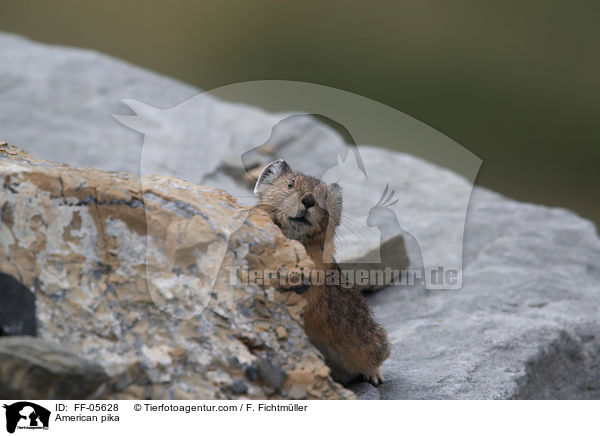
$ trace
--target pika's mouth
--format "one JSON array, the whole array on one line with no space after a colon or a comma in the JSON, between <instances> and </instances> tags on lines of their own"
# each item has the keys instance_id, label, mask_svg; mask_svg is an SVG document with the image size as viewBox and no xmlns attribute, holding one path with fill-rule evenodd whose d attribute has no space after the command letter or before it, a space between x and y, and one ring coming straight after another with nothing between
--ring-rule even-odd
<instances>
[{"instance_id":1,"label":"pika's mouth","mask_svg":"<svg viewBox=\"0 0 600 436\"><path fill-rule=\"evenodd\" d=\"M310 221L305 217L307 216L301 216L297 217L290 217L289 219L291 222L304 224L309 226L311 225Z\"/></svg>"}]
</instances>

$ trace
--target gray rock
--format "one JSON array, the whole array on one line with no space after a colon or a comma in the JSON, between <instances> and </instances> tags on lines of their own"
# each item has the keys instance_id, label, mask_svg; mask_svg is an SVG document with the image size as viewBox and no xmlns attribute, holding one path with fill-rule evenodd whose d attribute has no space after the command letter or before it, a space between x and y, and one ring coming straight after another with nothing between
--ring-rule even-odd
<instances>
[{"instance_id":1,"label":"gray rock","mask_svg":"<svg viewBox=\"0 0 600 436\"><path fill-rule=\"evenodd\" d=\"M277 366L264 359L259 359L258 361L257 368L259 377L268 385L277 391L281 389L286 377L286 373Z\"/></svg>"},{"instance_id":2,"label":"gray rock","mask_svg":"<svg viewBox=\"0 0 600 436\"><path fill-rule=\"evenodd\" d=\"M0 338L0 398L54 399L85 399L100 394L106 386L109 379L102 367L95 363L82 358L74 354L65 347L42 339L23 336L6 338Z\"/></svg>"},{"instance_id":3,"label":"gray rock","mask_svg":"<svg viewBox=\"0 0 600 436\"><path fill-rule=\"evenodd\" d=\"M426 291L421 287L391 287L369 297L378 319L385 325L393 345L392 355L383 366L384 384L378 388L382 399L530 399L600 399L600 325L599 321L600 295L600 242L594 225L566 210L515 202L481 188L475 188L465 229L465 261L463 288L458 291ZM362 387L355 387L355 392L362 397Z\"/></svg>"},{"instance_id":4,"label":"gray rock","mask_svg":"<svg viewBox=\"0 0 600 436\"><path fill-rule=\"evenodd\" d=\"M365 400L381 400L381 395L378 389L369 383L365 382L358 382L351 385L350 384L350 388L354 391L358 398Z\"/></svg>"},{"instance_id":5,"label":"gray rock","mask_svg":"<svg viewBox=\"0 0 600 436\"><path fill-rule=\"evenodd\" d=\"M230 388L233 394L236 395L246 394L248 391L248 386L245 384L243 379L237 379L231 384Z\"/></svg>"},{"instance_id":6,"label":"gray rock","mask_svg":"<svg viewBox=\"0 0 600 436\"><path fill-rule=\"evenodd\" d=\"M110 114L127 111L126 107L119 100L123 98L141 99L157 106L171 106L198 93L196 89L154 73L135 68L128 64L93 51L39 44L15 35L0 33L0 52L2 59L0 66L0 118L2 122L1 141L22 145L25 149L39 158L68 163L78 166L88 166L109 170L139 173L139 162L142 140L141 135L115 121Z\"/></svg>"},{"instance_id":7,"label":"gray rock","mask_svg":"<svg viewBox=\"0 0 600 436\"><path fill-rule=\"evenodd\" d=\"M598 365L600 341L600 242L594 225L569 211L515 202L479 187L471 193L471 183L452 172L409 155L364 146L359 150L370 178L361 184L361 197L344 196L347 209L374 204L388 182L400 199L393 209L398 222L388 221L381 234L402 235L413 269L435 267L431 259L442 258L462 267L462 288L453 290L426 290L423 285L389 287L368 297L379 320L385 325L393 344L392 355L382 368L386 382L379 388L358 384L353 389L362 398L600 398ZM113 170L126 170L137 174L155 171L187 178L193 182L219 186L251 204L251 180L244 171L281 155L291 155L296 169L323 174L347 148L338 134L306 117L295 118L271 132L272 123L282 120L259 110L201 97L171 113L158 115L146 106L127 101L139 117L120 120L141 131L151 126L152 140L142 148L142 136L111 119L111 113L130 113L118 100L126 97L165 109L199 93L194 88L90 51L36 44L4 33L0 38L0 104L3 140L19 144L38 157ZM172 134L185 147L196 144L194 156L173 152L165 162L163 150ZM154 127L166 115L183 122ZM258 377L258 369L247 370L252 377ZM263 153L252 150L264 144ZM196 123L190 114L201 114Z\"/></svg>"},{"instance_id":8,"label":"gray rock","mask_svg":"<svg viewBox=\"0 0 600 436\"><path fill-rule=\"evenodd\" d=\"M0 117L3 121L0 141L21 146L36 158L115 171L124 171L136 174L158 173L180 177L196 183L209 179L214 170L224 167L243 168L241 154L265 143L278 147L284 144L294 144L294 150L307 150L318 155L321 144L326 143L329 149L344 153L345 147L340 136L309 117L296 117L286 123L285 128L272 131L278 120L285 119L287 115L275 115L250 107L221 101L191 86L93 51L35 43L19 36L0 32L0 51L3 61L0 65ZM150 133L160 143L155 149L152 144L145 144L143 165L140 169L143 139L141 134L122 124ZM336 163L336 154L328 151L319 160L322 172ZM249 167L268 162L267 157L250 153L244 158ZM173 145L183 149L192 144L194 161L189 171L182 167L190 164L188 154L173 152ZM120 117L121 122L114 119L113 114L139 114L130 118Z\"/></svg>"}]
</instances>

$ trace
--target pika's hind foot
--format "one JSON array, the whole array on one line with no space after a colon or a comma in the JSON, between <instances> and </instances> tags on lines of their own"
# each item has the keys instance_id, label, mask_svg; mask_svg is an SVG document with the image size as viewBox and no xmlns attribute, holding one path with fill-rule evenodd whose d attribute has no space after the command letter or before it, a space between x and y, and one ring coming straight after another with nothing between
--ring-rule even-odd
<instances>
[{"instance_id":1,"label":"pika's hind foot","mask_svg":"<svg viewBox=\"0 0 600 436\"><path fill-rule=\"evenodd\" d=\"M371 384L376 387L383 383L385 381L384 380L379 370L376 370L370 374L363 374L363 380L370 383Z\"/></svg>"}]
</instances>

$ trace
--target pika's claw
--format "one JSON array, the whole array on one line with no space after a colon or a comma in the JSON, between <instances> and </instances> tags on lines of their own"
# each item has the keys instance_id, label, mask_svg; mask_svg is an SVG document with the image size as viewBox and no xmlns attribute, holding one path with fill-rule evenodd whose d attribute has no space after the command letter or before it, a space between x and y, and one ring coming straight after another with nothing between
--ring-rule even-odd
<instances>
[{"instance_id":1,"label":"pika's claw","mask_svg":"<svg viewBox=\"0 0 600 436\"><path fill-rule=\"evenodd\" d=\"M383 383L384 380L379 370L377 370L371 374L367 374L363 375L363 379L368 382L372 384L373 386L377 386Z\"/></svg>"}]
</instances>

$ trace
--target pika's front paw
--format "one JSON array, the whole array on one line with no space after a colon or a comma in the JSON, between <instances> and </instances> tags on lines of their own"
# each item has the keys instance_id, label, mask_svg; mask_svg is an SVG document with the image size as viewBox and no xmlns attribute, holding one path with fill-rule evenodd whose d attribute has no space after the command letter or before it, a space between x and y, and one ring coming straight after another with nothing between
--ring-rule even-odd
<instances>
[{"instance_id":1,"label":"pika's front paw","mask_svg":"<svg viewBox=\"0 0 600 436\"><path fill-rule=\"evenodd\" d=\"M363 380L367 382L368 382L374 386L378 386L383 383L384 380L379 370L377 370L370 374L363 374Z\"/></svg>"}]
</instances>

